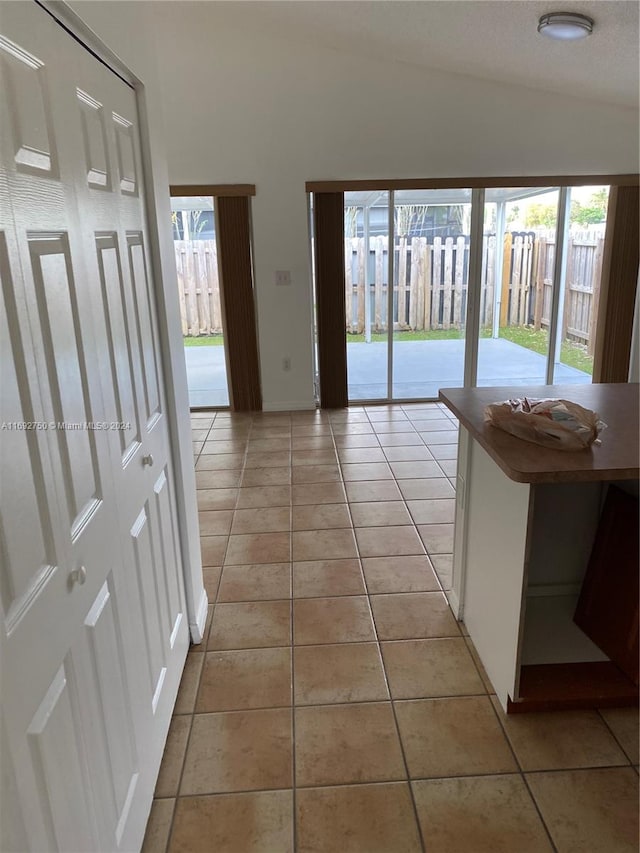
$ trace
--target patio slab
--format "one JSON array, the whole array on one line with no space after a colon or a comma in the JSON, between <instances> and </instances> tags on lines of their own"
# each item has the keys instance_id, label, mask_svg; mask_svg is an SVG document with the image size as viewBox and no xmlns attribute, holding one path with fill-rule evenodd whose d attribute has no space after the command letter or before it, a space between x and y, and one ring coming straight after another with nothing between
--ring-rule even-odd
<instances>
[{"instance_id":1,"label":"patio slab","mask_svg":"<svg viewBox=\"0 0 640 853\"><path fill-rule=\"evenodd\" d=\"M426 398L435 400L441 387L459 387L463 384L464 340L442 340L438 341L399 341L394 346L394 394L396 399ZM482 338L479 343L478 366L478 386L494 386L545 384L545 357L504 339ZM191 406L227 406L229 402L223 346L185 347L185 353ZM387 361L387 348L385 342L347 343L349 400L385 399L387 395L386 377ZM589 374L563 364L557 364L555 382L566 384L586 384L592 382Z\"/></svg>"}]
</instances>

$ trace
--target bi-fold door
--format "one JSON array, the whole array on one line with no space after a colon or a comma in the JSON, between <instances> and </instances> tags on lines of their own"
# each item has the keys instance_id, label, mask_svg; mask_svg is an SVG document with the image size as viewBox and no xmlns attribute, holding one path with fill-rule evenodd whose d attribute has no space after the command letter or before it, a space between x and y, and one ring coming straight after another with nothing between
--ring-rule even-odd
<instances>
[{"instance_id":1,"label":"bi-fold door","mask_svg":"<svg viewBox=\"0 0 640 853\"><path fill-rule=\"evenodd\" d=\"M2 293L1 529L2 675L2 850L114 851L139 849L188 644L188 634L153 283L149 257L135 92L74 40L37 4L3 4L0 22L0 62L3 77L0 266Z\"/></svg>"}]
</instances>

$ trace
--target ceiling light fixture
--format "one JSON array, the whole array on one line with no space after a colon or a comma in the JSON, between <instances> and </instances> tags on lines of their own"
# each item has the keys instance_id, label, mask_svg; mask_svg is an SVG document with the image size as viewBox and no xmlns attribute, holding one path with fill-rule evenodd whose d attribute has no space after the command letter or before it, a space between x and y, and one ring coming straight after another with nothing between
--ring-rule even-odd
<instances>
[{"instance_id":1,"label":"ceiling light fixture","mask_svg":"<svg viewBox=\"0 0 640 853\"><path fill-rule=\"evenodd\" d=\"M562 40L575 40L583 38L591 34L593 30L594 20L584 15L570 12L557 12L546 14L540 17L537 28L538 32L555 39Z\"/></svg>"}]
</instances>

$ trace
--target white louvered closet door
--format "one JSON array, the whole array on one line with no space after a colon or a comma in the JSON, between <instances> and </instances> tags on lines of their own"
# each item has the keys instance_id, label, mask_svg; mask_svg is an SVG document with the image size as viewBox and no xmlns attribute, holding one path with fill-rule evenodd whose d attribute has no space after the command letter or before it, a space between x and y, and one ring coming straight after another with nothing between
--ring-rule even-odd
<instances>
[{"instance_id":1,"label":"white louvered closet door","mask_svg":"<svg viewBox=\"0 0 640 853\"><path fill-rule=\"evenodd\" d=\"M2 76L0 202L1 374L0 589L3 623L0 635L2 662L2 850L83 852L138 849L141 841L188 643L188 628L178 542L167 423L145 209L135 92L72 38L36 3L4 3L0 8L0 64ZM20 423L47 425L43 428L11 428Z\"/></svg>"}]
</instances>

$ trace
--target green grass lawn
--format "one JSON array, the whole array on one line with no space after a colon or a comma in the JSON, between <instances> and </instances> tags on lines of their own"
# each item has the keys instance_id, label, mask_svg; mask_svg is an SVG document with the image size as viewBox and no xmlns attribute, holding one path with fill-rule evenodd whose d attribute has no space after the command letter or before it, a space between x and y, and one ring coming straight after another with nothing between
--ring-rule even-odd
<instances>
[{"instance_id":1,"label":"green grass lawn","mask_svg":"<svg viewBox=\"0 0 640 853\"><path fill-rule=\"evenodd\" d=\"M548 352L548 333L546 329L536 330L528 326L511 326L499 328L500 337L543 355ZM587 354L586 346L566 341L562 343L561 354L561 362L591 375L593 370L593 358ZM463 339L465 335L465 330L449 329L410 331L394 332L394 341L417 341ZM360 343L365 341L364 334L347 334L347 343ZM371 338L372 342L384 342L388 339L386 333L372 333ZM490 328L482 327L480 333L480 338L492 337Z\"/></svg>"},{"instance_id":2,"label":"green grass lawn","mask_svg":"<svg viewBox=\"0 0 640 853\"><path fill-rule=\"evenodd\" d=\"M190 346L223 346L223 335L215 335L213 336L184 337L183 342L185 347Z\"/></svg>"},{"instance_id":3,"label":"green grass lawn","mask_svg":"<svg viewBox=\"0 0 640 853\"><path fill-rule=\"evenodd\" d=\"M536 330L529 326L500 327L500 337L504 338L540 354L546 355L548 348L548 333L546 329ZM561 362L591 375L593 371L593 357L588 355L586 346L564 340L561 347Z\"/></svg>"}]
</instances>

